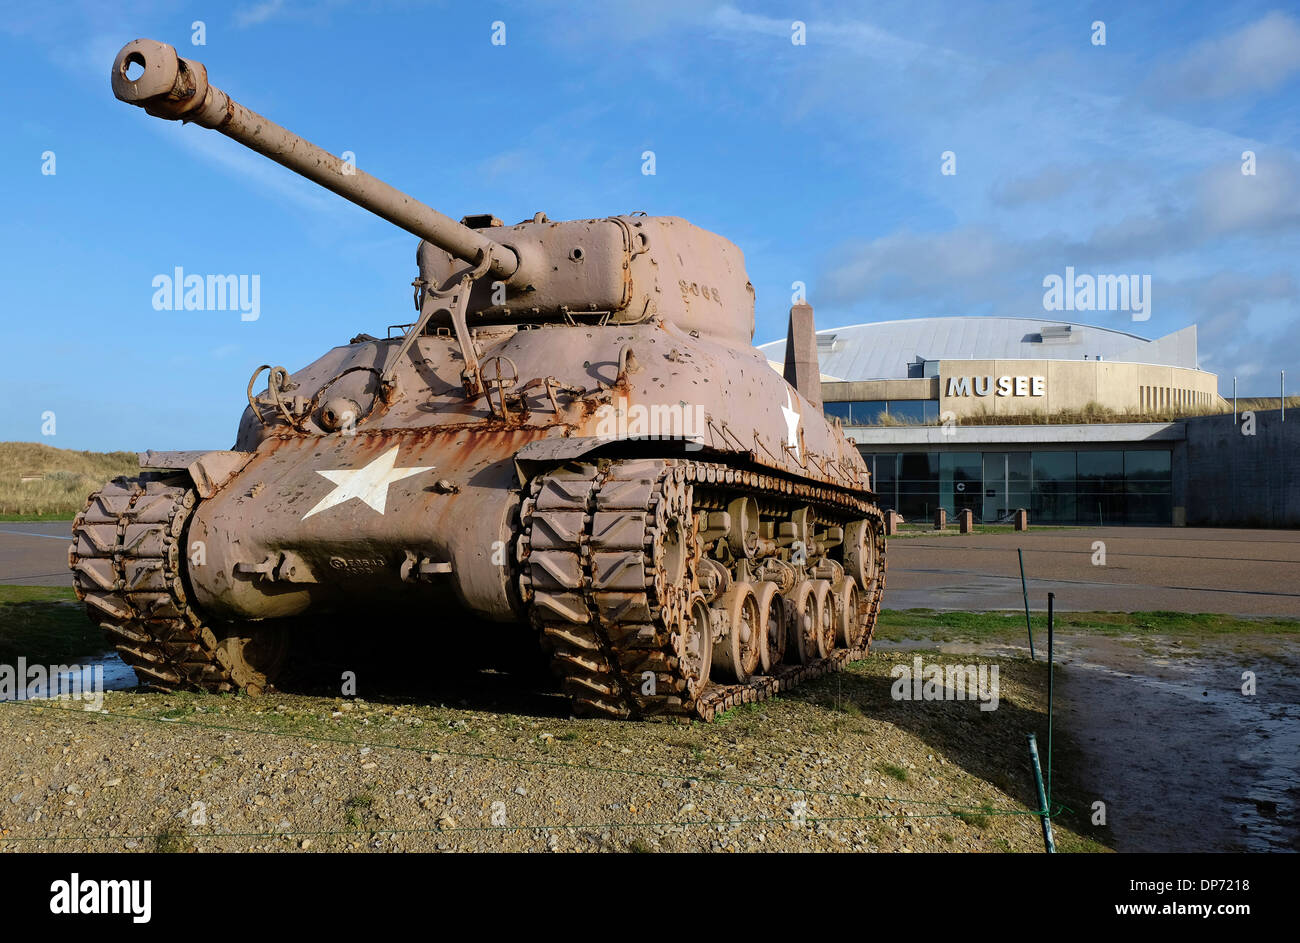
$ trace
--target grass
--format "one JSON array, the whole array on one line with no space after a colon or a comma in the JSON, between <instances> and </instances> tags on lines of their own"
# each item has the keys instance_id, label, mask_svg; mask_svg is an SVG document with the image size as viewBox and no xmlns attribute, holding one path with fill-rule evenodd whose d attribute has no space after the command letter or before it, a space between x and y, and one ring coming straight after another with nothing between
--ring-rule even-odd
<instances>
[{"instance_id":1,"label":"grass","mask_svg":"<svg viewBox=\"0 0 1300 943\"><path fill-rule=\"evenodd\" d=\"M187 853L194 850L185 833L177 828L167 828L157 834L154 840L154 852L159 853L169 854L174 853Z\"/></svg>"},{"instance_id":2,"label":"grass","mask_svg":"<svg viewBox=\"0 0 1300 943\"><path fill-rule=\"evenodd\" d=\"M1222 636L1238 634L1290 634L1300 632L1300 620L1277 617L1250 618L1215 614L1198 614L1163 611L1143 612L1056 612L1054 618L1054 630L1113 636L1123 635ZM974 640L1012 636L1023 637L1025 632L1024 611L978 612L938 611L929 609L885 610L879 617L876 637L897 640L908 638L970 639ZM1046 614L1031 612L1031 622L1036 632L1045 631Z\"/></svg>"},{"instance_id":3,"label":"grass","mask_svg":"<svg viewBox=\"0 0 1300 943\"><path fill-rule=\"evenodd\" d=\"M25 657L29 663L64 664L81 657L99 654L108 650L103 631L90 621L71 588L0 585L0 664L15 664L18 657Z\"/></svg>"},{"instance_id":4,"label":"grass","mask_svg":"<svg viewBox=\"0 0 1300 943\"><path fill-rule=\"evenodd\" d=\"M363 824L364 818L370 816L374 803L374 796L368 793L360 793L352 796L345 802L345 816L348 824L354 828L360 828Z\"/></svg>"},{"instance_id":5,"label":"grass","mask_svg":"<svg viewBox=\"0 0 1300 943\"><path fill-rule=\"evenodd\" d=\"M989 825L989 813L994 811L992 807L986 805L981 807L981 812L961 811L956 811L953 813L955 817L964 823L976 828L983 829Z\"/></svg>"},{"instance_id":6,"label":"grass","mask_svg":"<svg viewBox=\"0 0 1300 943\"><path fill-rule=\"evenodd\" d=\"M894 779L900 782L906 782L909 777L908 771L903 767L893 764L886 763L881 765L882 772Z\"/></svg>"},{"instance_id":7,"label":"grass","mask_svg":"<svg viewBox=\"0 0 1300 943\"><path fill-rule=\"evenodd\" d=\"M137 474L139 469L136 453L124 452L103 453L67 450L40 443L4 442L0 444L0 520L14 521L69 520L82 508L88 495L114 477ZM40 476L40 480L23 482L23 476Z\"/></svg>"}]
</instances>

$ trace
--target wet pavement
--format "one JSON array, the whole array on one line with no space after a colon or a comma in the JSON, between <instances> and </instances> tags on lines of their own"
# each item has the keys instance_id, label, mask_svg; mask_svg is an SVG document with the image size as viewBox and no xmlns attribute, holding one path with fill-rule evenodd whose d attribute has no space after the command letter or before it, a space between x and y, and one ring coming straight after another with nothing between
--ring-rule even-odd
<instances>
[{"instance_id":1,"label":"wet pavement","mask_svg":"<svg viewBox=\"0 0 1300 943\"><path fill-rule=\"evenodd\" d=\"M71 575L68 569L68 550L71 543L71 521L40 522L34 523L0 521L0 584L18 585L71 586Z\"/></svg>"},{"instance_id":2,"label":"wet pavement","mask_svg":"<svg viewBox=\"0 0 1300 943\"><path fill-rule=\"evenodd\" d=\"M1082 814L1089 815L1094 801L1103 802L1115 850L1123 852L1267 852L1300 850L1300 640L1282 637L1257 637L1220 640L1153 638L1142 639L1065 635L1056 638L1057 684L1056 726L1077 747L1078 757L1064 758L1070 791L1085 798ZM929 650L992 657L1029 655L1026 647L1003 643L946 643L908 640L877 643L874 652ZM1255 693L1243 693L1243 671L1254 673Z\"/></svg>"},{"instance_id":3,"label":"wet pavement","mask_svg":"<svg viewBox=\"0 0 1300 943\"><path fill-rule=\"evenodd\" d=\"M1206 643L1193 654L1177 654L1165 644L1139 646L1108 638L1082 638L1062 645L1062 660L1068 667L1062 678L1060 724L1071 731L1087 761L1079 771L1081 783L1105 804L1118 851L1300 851L1300 644L1288 639L1269 651L1250 645ZM1254 673L1254 694L1243 692L1243 672Z\"/></svg>"},{"instance_id":4,"label":"wet pavement","mask_svg":"<svg viewBox=\"0 0 1300 943\"><path fill-rule=\"evenodd\" d=\"M1031 609L1045 609L1047 591L1056 593L1055 607L1064 611L1168 611L1300 617L1300 531L1196 528L1085 528L1011 534L914 536L888 542L888 582L883 605L890 609L926 608L960 610L1020 609L1023 605L1016 549L1023 548ZM1104 543L1105 565L1093 565L1099 557L1095 543Z\"/></svg>"}]
</instances>

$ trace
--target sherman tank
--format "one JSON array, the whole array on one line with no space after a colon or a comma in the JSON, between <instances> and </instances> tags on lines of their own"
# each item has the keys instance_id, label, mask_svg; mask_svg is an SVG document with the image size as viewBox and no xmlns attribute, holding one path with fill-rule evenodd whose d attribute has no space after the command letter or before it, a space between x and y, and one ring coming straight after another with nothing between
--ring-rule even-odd
<instances>
[{"instance_id":1,"label":"sherman tank","mask_svg":"<svg viewBox=\"0 0 1300 943\"><path fill-rule=\"evenodd\" d=\"M453 220L248 109L208 82L206 68L159 42L136 39L121 50L112 67L113 94L159 118L191 122L222 133L417 236L414 315L383 337L360 334L297 371L264 363L253 372L233 448L217 452L142 452L139 476L116 479L91 496L74 525L70 558L77 594L143 684L160 688L259 693L273 685L295 633L315 618L353 619L368 634L421 632L459 632L466 625L520 623L534 630L576 712L618 718L714 716L721 709L766 698L862 656L869 646L885 583L884 529L864 462L849 438L822 415L811 307L793 306L783 375L752 345L755 297L739 247L682 219L633 213L600 219L550 220L543 212L511 226L486 213Z\"/></svg>"}]
</instances>

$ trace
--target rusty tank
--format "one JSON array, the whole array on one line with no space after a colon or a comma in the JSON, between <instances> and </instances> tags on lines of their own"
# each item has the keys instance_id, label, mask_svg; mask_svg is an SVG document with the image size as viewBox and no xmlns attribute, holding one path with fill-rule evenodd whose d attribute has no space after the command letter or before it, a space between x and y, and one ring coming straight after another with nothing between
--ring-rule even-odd
<instances>
[{"instance_id":1,"label":"rusty tank","mask_svg":"<svg viewBox=\"0 0 1300 943\"><path fill-rule=\"evenodd\" d=\"M576 713L622 718L714 716L721 709L766 698L863 655L870 643L885 584L884 521L872 500L867 468L851 440L822 414L811 307L792 307L784 376L753 346L754 295L739 247L680 218L632 214L561 222L540 214L511 226L487 214L453 220L249 110L209 83L205 67L161 43L139 39L123 47L111 69L114 94L154 116L212 128L418 236L415 314L384 338L361 333L298 371L264 364L253 374L233 447L219 452L142 452L139 476L114 480L92 496L74 524L70 561L78 595L144 684L165 689L260 692L272 686L304 617L353 619L366 632L463 632L462 624L520 623L532 627Z\"/></svg>"}]
</instances>

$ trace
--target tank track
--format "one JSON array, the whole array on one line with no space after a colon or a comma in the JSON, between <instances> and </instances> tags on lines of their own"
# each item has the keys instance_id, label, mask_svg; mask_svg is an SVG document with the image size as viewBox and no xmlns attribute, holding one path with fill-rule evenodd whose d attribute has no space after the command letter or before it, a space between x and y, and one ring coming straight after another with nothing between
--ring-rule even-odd
<instances>
[{"instance_id":1,"label":"tank track","mask_svg":"<svg viewBox=\"0 0 1300 943\"><path fill-rule=\"evenodd\" d=\"M125 662L132 667L143 684L164 689L194 689L217 692L260 687L255 679L241 676L241 662L203 621L188 601L181 572L186 524L197 500L194 490L161 476L149 475L116 479L89 497L87 505L74 521L69 563L74 575L74 589L93 620L98 621Z\"/></svg>"},{"instance_id":2,"label":"tank track","mask_svg":"<svg viewBox=\"0 0 1300 943\"><path fill-rule=\"evenodd\" d=\"M535 477L520 508L521 529L516 551L521 593L564 688L579 713L618 718L640 718L661 715L711 719L719 712L740 704L764 700L805 681L832 672L867 653L883 595L885 573L884 520L876 506L850 493L769 474L734 469L724 465L680 460L628 460L566 466ZM821 524L841 526L851 520L871 519L875 578L859 594L860 645L852 649L840 648L807 664L782 664L743 683L710 684L708 678L691 677L680 626L690 596L697 592L700 564L699 541L691 528L692 552L676 561L668 522L676 516L692 521L698 511L725 508L728 500L749 495L777 513L796 504L813 508Z\"/></svg>"}]
</instances>

